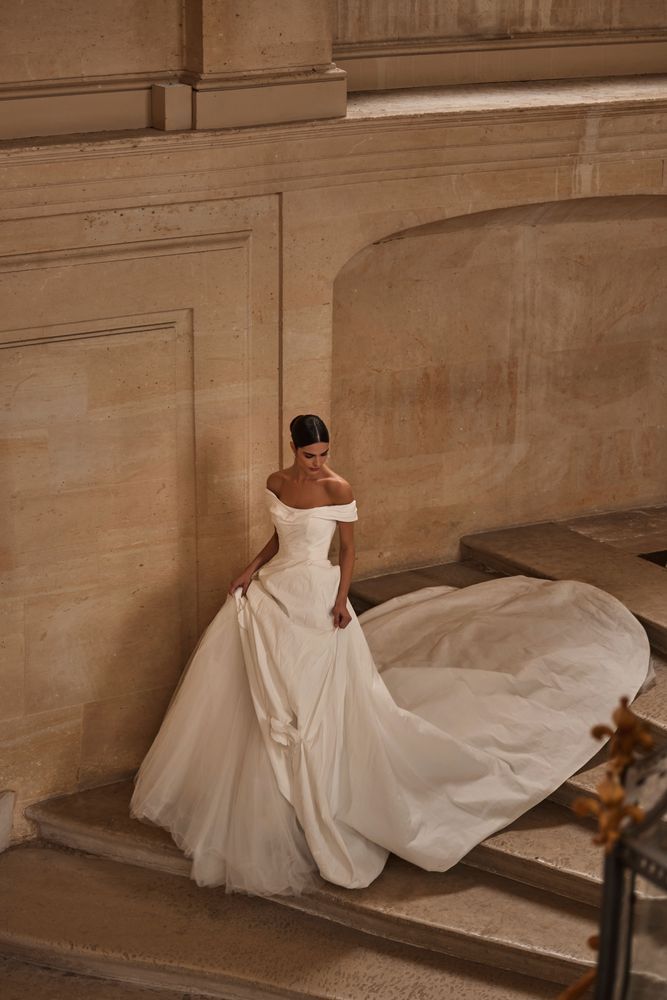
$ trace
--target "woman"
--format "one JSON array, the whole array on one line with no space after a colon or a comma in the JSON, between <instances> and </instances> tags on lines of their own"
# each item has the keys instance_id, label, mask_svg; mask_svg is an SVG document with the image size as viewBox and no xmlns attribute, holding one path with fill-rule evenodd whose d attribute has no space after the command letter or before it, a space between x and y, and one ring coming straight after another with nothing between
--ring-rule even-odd
<instances>
[{"instance_id":1,"label":"woman","mask_svg":"<svg viewBox=\"0 0 667 1000\"><path fill-rule=\"evenodd\" d=\"M179 681L161 727L136 776L130 814L165 826L192 862L191 876L198 884L267 895L302 892L317 884L318 876L348 888L365 887L380 874L390 851L428 870L447 870L475 845L549 795L599 749L589 727L609 715L623 693L634 698L647 676L650 648L643 628L621 603L601 590L575 581L552 582L518 576L489 581L464 589L431 587L393 599L357 618L347 598L354 562L353 525L358 513L350 486L328 466L329 434L319 416L299 415L290 424L293 465L268 477L266 495L275 530L269 542L230 587L227 600L201 637ZM341 565L332 565L327 554L338 525Z\"/></svg>"}]
</instances>

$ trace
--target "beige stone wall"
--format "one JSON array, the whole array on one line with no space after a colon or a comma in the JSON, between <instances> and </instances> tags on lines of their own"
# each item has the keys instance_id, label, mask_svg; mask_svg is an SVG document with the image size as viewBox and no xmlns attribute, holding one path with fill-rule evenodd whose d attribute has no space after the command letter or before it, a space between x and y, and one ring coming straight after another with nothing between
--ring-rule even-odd
<instances>
[{"instance_id":1,"label":"beige stone wall","mask_svg":"<svg viewBox=\"0 0 667 1000\"><path fill-rule=\"evenodd\" d=\"M400 0L360 3L341 0L184 0L23 0L22 4L0 6L0 141L28 137L131 130L203 130L345 117L349 96L359 92L497 82L663 74L667 61L667 0L564 2L560 0L529 0L408 4Z\"/></svg>"},{"instance_id":2,"label":"beige stone wall","mask_svg":"<svg viewBox=\"0 0 667 1000\"><path fill-rule=\"evenodd\" d=\"M265 476L281 464L289 416L310 409L333 421L335 466L353 480L361 515L359 572L441 559L454 534L443 495L444 456L428 459L425 441L412 466L421 490L402 488L400 508L378 523L378 494L367 470L355 468L356 424L370 419L367 401L348 389L349 414L341 414L339 376L344 330L355 330L358 341L348 345L361 365L381 332L400 349L399 328L382 304L387 282L421 257L423 279L391 294L397 316L404 316L415 364L434 370L423 394L386 354L377 377L385 401L403 399L437 416L443 365L441 312L457 294L456 323L471 330L453 346L463 378L452 384L462 405L473 376L483 391L497 394L493 433L475 410L455 446L486 432L484 448L470 456L453 504L497 467L511 437L512 413L524 415L535 384L546 409L572 401L568 434L554 448L579 440L573 420L592 421L602 442L599 404L619 433L601 452L596 482L608 484L607 509L624 504L631 476L613 448L624 437L635 449L645 498L654 484L648 445L622 423L637 405L652 428L648 344L658 306L659 210L667 190L667 110L660 80L532 88L352 100L346 120L220 131L25 142L0 147L0 350L4 415L0 438L3 499L0 679L0 789L17 789L15 838L31 833L22 813L25 803L130 774L141 761L196 638L223 602L229 580L271 534L264 493ZM528 251L531 234L542 263L537 270L513 273L514 300L494 272L498 255ZM404 508L431 487L430 506L445 513L426 550ZM549 495L544 468L536 485L522 472L514 486L532 490L526 518L554 497L549 515L573 513L560 486ZM502 345L484 339L491 331L479 295L479 276L492 283L505 321ZM589 381L573 359L594 328L608 348ZM398 452L397 474L411 469L407 438L391 413L381 447ZM448 297L435 290L455 245L469 276L450 282ZM575 461L578 510L591 509L582 473L594 456L585 450ZM616 287L594 244L597 230L619 272L637 277ZM512 410L506 371L510 352L527 394ZM549 356L534 353L528 309L541 322ZM416 309L424 307L435 335L414 344ZM560 322L528 295L539 276ZM483 525L494 526L497 498L486 492ZM586 312L589 292L602 302L600 316ZM371 259L362 287L350 277ZM552 427L544 416L537 428L543 441ZM508 492L517 519L522 497ZM583 264L578 261L579 234L585 234ZM552 258L561 282L548 281ZM653 198L643 209L633 196Z\"/></svg>"},{"instance_id":3,"label":"beige stone wall","mask_svg":"<svg viewBox=\"0 0 667 1000\"><path fill-rule=\"evenodd\" d=\"M667 453L667 351L663 322L667 311L667 204L664 199L602 199L482 213L401 233L361 252L343 269L335 284L333 420L336 456L351 477L361 501L358 570L363 573L457 559L460 535L477 530L662 501L665 487L664 458Z\"/></svg>"},{"instance_id":4,"label":"beige stone wall","mask_svg":"<svg viewBox=\"0 0 667 1000\"><path fill-rule=\"evenodd\" d=\"M204 43L201 63L197 70L208 73L236 73L292 69L311 69L313 65L326 65L331 62L332 4L309 0L245 0L241 3L221 3L217 0L204 0L202 32Z\"/></svg>"},{"instance_id":5,"label":"beige stone wall","mask_svg":"<svg viewBox=\"0 0 667 1000\"><path fill-rule=\"evenodd\" d=\"M221 128L344 116L346 106L346 74L332 63L333 0L113 0L99 5L82 0L27 0L19 5L0 9L0 139L98 132L156 129L170 131Z\"/></svg>"},{"instance_id":6,"label":"beige stone wall","mask_svg":"<svg viewBox=\"0 0 667 1000\"><path fill-rule=\"evenodd\" d=\"M667 3L663 0L586 0L462 0L443 4L440 0L422 0L418 3L407 3L403 0L338 0L335 38L336 42L360 42L416 38L501 36L520 33L576 31L599 31L656 28L664 29L667 24Z\"/></svg>"},{"instance_id":7,"label":"beige stone wall","mask_svg":"<svg viewBox=\"0 0 667 1000\"><path fill-rule=\"evenodd\" d=\"M25 0L20 4L0 4L0 83L15 83L168 71L177 72L182 64L181 19L181 0L108 0L98 3L87 0Z\"/></svg>"},{"instance_id":8,"label":"beige stone wall","mask_svg":"<svg viewBox=\"0 0 667 1000\"><path fill-rule=\"evenodd\" d=\"M348 92L516 80L556 79L662 73L667 63L667 0L637 0L620 3L615 0L468 0L444 3L433 0L410 4L400 0L370 0L361 4L351 0L338 0L333 49L336 64L347 72Z\"/></svg>"},{"instance_id":9,"label":"beige stone wall","mask_svg":"<svg viewBox=\"0 0 667 1000\"><path fill-rule=\"evenodd\" d=\"M5 497L2 693L0 704L0 786L18 790L18 832L25 830L19 814L26 801L106 781L127 773L145 753L181 670L199 634L223 602L228 582L266 538L262 481L278 450L276 361L278 357L276 199L263 198L69 214L50 220L47 237L40 222L5 226L4 238L21 240L25 253L0 271L2 395L7 404L2 433L3 492Z\"/></svg>"},{"instance_id":10,"label":"beige stone wall","mask_svg":"<svg viewBox=\"0 0 667 1000\"><path fill-rule=\"evenodd\" d=\"M17 83L130 74L177 73L185 68L206 73L242 73L330 64L333 4L312 0L164 0L106 0L102 3L85 0L25 0L18 6L4 3L0 8L0 83Z\"/></svg>"}]
</instances>

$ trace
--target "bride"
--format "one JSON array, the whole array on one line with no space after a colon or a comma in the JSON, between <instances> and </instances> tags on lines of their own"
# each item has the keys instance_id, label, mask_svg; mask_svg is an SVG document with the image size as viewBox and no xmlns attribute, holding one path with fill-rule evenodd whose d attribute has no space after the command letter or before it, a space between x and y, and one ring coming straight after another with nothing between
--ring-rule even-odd
<instances>
[{"instance_id":1,"label":"bride","mask_svg":"<svg viewBox=\"0 0 667 1000\"><path fill-rule=\"evenodd\" d=\"M623 693L632 700L648 677L649 647L643 627L618 600L595 587L575 581L550 581L517 576L492 580L467 588L429 587L391 600L356 617L347 597L354 564L353 526L358 510L350 486L328 466L329 434L320 417L300 414L290 424L293 465L268 477L266 497L275 530L269 542L231 586L225 603L202 634L179 680L159 731L136 775L130 815L164 826L192 862L191 876L198 884L263 895L296 894L315 887L319 877L348 888L366 887L381 873L390 851L424 869L442 871L454 865L474 846L545 798L595 754L600 744L590 736L591 725L608 717ZM327 555L337 526L340 545L339 565L332 565Z\"/></svg>"}]
</instances>

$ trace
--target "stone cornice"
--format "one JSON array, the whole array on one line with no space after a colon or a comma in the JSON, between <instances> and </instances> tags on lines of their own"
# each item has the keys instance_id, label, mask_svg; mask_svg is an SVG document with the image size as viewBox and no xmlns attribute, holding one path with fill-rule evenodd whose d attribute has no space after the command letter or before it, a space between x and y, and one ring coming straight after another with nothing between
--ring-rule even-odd
<instances>
[{"instance_id":1,"label":"stone cornice","mask_svg":"<svg viewBox=\"0 0 667 1000\"><path fill-rule=\"evenodd\" d=\"M500 48L507 49L582 46L593 46L601 44L623 44L639 42L667 42L667 32L662 29L648 29L595 31L583 32L572 31L564 32L545 32L505 34L488 37L444 37L411 38L399 40L382 40L355 42L334 42L334 58L361 58L376 55L414 55L460 51L488 51Z\"/></svg>"},{"instance_id":2,"label":"stone cornice","mask_svg":"<svg viewBox=\"0 0 667 1000\"><path fill-rule=\"evenodd\" d=\"M178 71L162 71L143 74L118 74L94 77L73 77L54 80L37 80L26 83L13 82L0 84L0 100L6 100L11 98L22 99L34 97L45 97L100 93L109 93L128 90L147 90L154 83L178 82L181 75Z\"/></svg>"},{"instance_id":3,"label":"stone cornice","mask_svg":"<svg viewBox=\"0 0 667 1000\"><path fill-rule=\"evenodd\" d=\"M32 206L54 206L127 198L128 182L137 201L251 195L396 177L406 172L412 176L511 165L542 164L574 157L603 160L667 156L667 76L564 83L468 87L354 96L346 119L197 132L164 133L140 131L119 136L76 137L0 144L1 202L9 214Z\"/></svg>"},{"instance_id":4,"label":"stone cornice","mask_svg":"<svg viewBox=\"0 0 667 1000\"><path fill-rule=\"evenodd\" d=\"M348 92L486 82L577 78L586 79L602 74L624 75L662 72L667 66L667 31L655 29L520 33L486 37L437 37L338 43L334 45L333 56L339 66L348 73Z\"/></svg>"},{"instance_id":5,"label":"stone cornice","mask_svg":"<svg viewBox=\"0 0 667 1000\"><path fill-rule=\"evenodd\" d=\"M372 92L353 96L349 99L347 116L343 118L165 134L156 130L137 130L120 134L98 133L0 141L0 162L16 156L52 159L56 150L63 159L176 150L241 146L257 143L327 138L398 125L409 130L418 127L543 120L554 116L567 118L592 112L607 115L631 112L663 111L667 106L667 79L666 75L567 81L473 85L436 88L419 88L383 93Z\"/></svg>"}]
</instances>

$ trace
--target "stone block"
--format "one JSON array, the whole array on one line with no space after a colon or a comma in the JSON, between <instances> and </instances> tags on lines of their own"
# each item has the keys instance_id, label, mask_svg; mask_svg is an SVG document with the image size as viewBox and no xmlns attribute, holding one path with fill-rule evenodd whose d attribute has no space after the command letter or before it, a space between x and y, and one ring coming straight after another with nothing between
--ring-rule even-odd
<instances>
[{"instance_id":1,"label":"stone block","mask_svg":"<svg viewBox=\"0 0 667 1000\"><path fill-rule=\"evenodd\" d=\"M83 710L80 785L87 786L104 783L127 775L138 767L160 725L175 684L157 689L135 693L130 693L84 705Z\"/></svg>"},{"instance_id":2,"label":"stone block","mask_svg":"<svg viewBox=\"0 0 667 1000\"><path fill-rule=\"evenodd\" d=\"M28 802L67 792L75 788L77 784L80 755L81 723L82 707L76 706L55 709L0 722L0 787L15 789L18 802Z\"/></svg>"},{"instance_id":3,"label":"stone block","mask_svg":"<svg viewBox=\"0 0 667 1000\"><path fill-rule=\"evenodd\" d=\"M192 89L188 84L170 83L152 84L151 91L152 123L153 127L164 131L187 130L192 127Z\"/></svg>"},{"instance_id":4,"label":"stone block","mask_svg":"<svg viewBox=\"0 0 667 1000\"><path fill-rule=\"evenodd\" d=\"M11 838L13 813L16 799L16 793L12 790L4 790L0 792L0 852L4 851L9 845Z\"/></svg>"}]
</instances>

